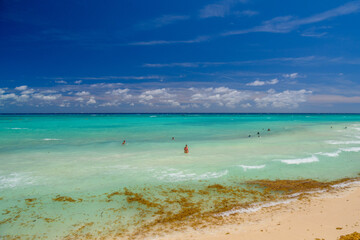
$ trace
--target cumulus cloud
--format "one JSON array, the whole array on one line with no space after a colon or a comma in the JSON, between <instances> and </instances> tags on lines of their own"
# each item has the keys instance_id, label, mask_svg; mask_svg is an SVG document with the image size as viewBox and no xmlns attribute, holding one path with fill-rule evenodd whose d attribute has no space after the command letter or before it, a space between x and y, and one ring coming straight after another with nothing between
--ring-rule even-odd
<instances>
[{"instance_id":1,"label":"cumulus cloud","mask_svg":"<svg viewBox=\"0 0 360 240\"><path fill-rule=\"evenodd\" d=\"M300 75L297 73L293 73L289 74L284 74L283 77L288 78L294 79L298 77Z\"/></svg>"},{"instance_id":2,"label":"cumulus cloud","mask_svg":"<svg viewBox=\"0 0 360 240\"><path fill-rule=\"evenodd\" d=\"M33 95L33 97L40 100L51 101L56 100L62 96L61 94L49 95L44 95L40 93L37 93Z\"/></svg>"},{"instance_id":3,"label":"cumulus cloud","mask_svg":"<svg viewBox=\"0 0 360 240\"><path fill-rule=\"evenodd\" d=\"M217 109L236 108L240 109L269 107L274 108L293 108L298 107L300 103L307 101L312 92L305 90L288 90L281 92L276 92L275 90L263 91L243 90L222 86L216 87L166 88L141 89L137 88L125 88L124 84L110 83L99 83L90 85L71 85L64 87L55 86L51 88L34 89L29 87L18 90L12 89L0 89L0 106L15 106L13 105L39 107L49 106L82 108L111 107L125 107L136 106L140 108L145 106L151 109L182 108L182 109L189 108L195 109L208 108ZM320 98L311 98L315 101L327 100L332 99L351 102L358 101L358 98L346 99L323 96ZM273 79L266 81L258 81L263 83L256 83L255 86L268 84L271 85L278 83L278 79Z\"/></svg>"},{"instance_id":4,"label":"cumulus cloud","mask_svg":"<svg viewBox=\"0 0 360 240\"><path fill-rule=\"evenodd\" d=\"M262 108L270 106L276 108L296 108L300 105L299 104L307 101L307 97L313 93L304 89L296 91L288 90L278 93L274 90L270 88L265 96L258 97L254 99L254 101L258 107Z\"/></svg>"},{"instance_id":5,"label":"cumulus cloud","mask_svg":"<svg viewBox=\"0 0 360 240\"><path fill-rule=\"evenodd\" d=\"M67 82L63 80L57 80L59 81L55 81L55 83L63 84L67 84Z\"/></svg>"},{"instance_id":6,"label":"cumulus cloud","mask_svg":"<svg viewBox=\"0 0 360 240\"><path fill-rule=\"evenodd\" d=\"M228 107L233 108L239 103L250 98L250 94L248 92L232 89L225 87L220 87L216 88L191 88L190 90L194 92L190 99L192 103L205 104L204 106L209 108L211 104L215 104L220 106L224 106Z\"/></svg>"},{"instance_id":7,"label":"cumulus cloud","mask_svg":"<svg viewBox=\"0 0 360 240\"><path fill-rule=\"evenodd\" d=\"M24 85L22 86L16 87L15 90L22 91L26 90L28 87L29 86Z\"/></svg>"},{"instance_id":8,"label":"cumulus cloud","mask_svg":"<svg viewBox=\"0 0 360 240\"><path fill-rule=\"evenodd\" d=\"M96 104L96 101L94 97L90 97L90 98L87 102L88 106L90 104Z\"/></svg>"},{"instance_id":9,"label":"cumulus cloud","mask_svg":"<svg viewBox=\"0 0 360 240\"><path fill-rule=\"evenodd\" d=\"M90 95L90 92L86 91L83 91L75 93L75 95L80 96L86 96Z\"/></svg>"},{"instance_id":10,"label":"cumulus cloud","mask_svg":"<svg viewBox=\"0 0 360 240\"><path fill-rule=\"evenodd\" d=\"M254 82L248 83L245 85L250 86L256 86L271 85L277 84L279 81L279 80L275 78L276 79L268 80L270 81L265 81L255 80Z\"/></svg>"},{"instance_id":11,"label":"cumulus cloud","mask_svg":"<svg viewBox=\"0 0 360 240\"><path fill-rule=\"evenodd\" d=\"M180 104L176 99L177 95L176 94L172 94L168 92L170 90L163 88L159 89L149 90L143 92L138 96L139 102L140 103L152 106L162 104L168 104L172 106L180 106Z\"/></svg>"}]
</instances>

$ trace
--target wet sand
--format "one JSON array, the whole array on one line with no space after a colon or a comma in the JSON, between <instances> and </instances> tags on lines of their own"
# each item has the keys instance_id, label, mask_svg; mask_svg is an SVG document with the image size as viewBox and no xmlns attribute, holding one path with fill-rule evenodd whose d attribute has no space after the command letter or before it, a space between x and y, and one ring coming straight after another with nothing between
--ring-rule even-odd
<instances>
[{"instance_id":1,"label":"wet sand","mask_svg":"<svg viewBox=\"0 0 360 240\"><path fill-rule=\"evenodd\" d=\"M217 239L226 240L244 239L248 240L269 239L284 240L295 239L314 239L324 240L338 239L342 235L346 235L355 232L360 232L360 185L351 185L353 186L324 193L317 193L306 196L287 204L283 204L262 209L256 212L248 213L238 213L227 217L228 224L217 226L212 226L200 229L188 229L184 231L171 233L170 234L147 238L147 239L176 240L190 239L205 240L213 240ZM351 239L359 239L357 238L348 238Z\"/></svg>"}]
</instances>

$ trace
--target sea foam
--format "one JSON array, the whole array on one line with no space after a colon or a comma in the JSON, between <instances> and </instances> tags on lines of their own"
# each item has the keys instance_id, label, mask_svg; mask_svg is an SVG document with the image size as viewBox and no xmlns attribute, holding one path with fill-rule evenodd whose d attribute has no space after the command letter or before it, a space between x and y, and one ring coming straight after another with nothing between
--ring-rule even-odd
<instances>
[{"instance_id":1,"label":"sea foam","mask_svg":"<svg viewBox=\"0 0 360 240\"><path fill-rule=\"evenodd\" d=\"M343 145L352 144L360 144L360 141L352 141L354 140L348 141L341 141L333 140L329 140L325 142L328 144L339 145L341 145L345 144Z\"/></svg>"},{"instance_id":2,"label":"sea foam","mask_svg":"<svg viewBox=\"0 0 360 240\"><path fill-rule=\"evenodd\" d=\"M11 174L3 176L0 176L0 189L9 188L14 188L18 186L26 185L30 185L34 183L34 179L25 174L15 173L11 173Z\"/></svg>"},{"instance_id":3,"label":"sea foam","mask_svg":"<svg viewBox=\"0 0 360 240\"><path fill-rule=\"evenodd\" d=\"M242 167L244 171L247 171L249 169L261 169L265 167L267 165L257 165L251 166L243 165L239 165L239 167Z\"/></svg>"},{"instance_id":4,"label":"sea foam","mask_svg":"<svg viewBox=\"0 0 360 240\"><path fill-rule=\"evenodd\" d=\"M165 181L168 182L176 182L194 180L203 180L208 179L219 178L228 174L228 170L226 170L218 172L207 172L202 174L198 174L185 171L178 171L174 169L169 169L166 171L161 171L160 174L156 174L155 177L159 180Z\"/></svg>"},{"instance_id":5,"label":"sea foam","mask_svg":"<svg viewBox=\"0 0 360 240\"><path fill-rule=\"evenodd\" d=\"M247 208L234 209L218 214L214 215L217 216L227 216L238 213L250 213L258 211L262 209L262 208L266 208L275 206L283 204L287 204L295 201L298 199L290 199L286 200L273 202L264 203L260 204L258 203L249 205L251 206Z\"/></svg>"},{"instance_id":6,"label":"sea foam","mask_svg":"<svg viewBox=\"0 0 360 240\"><path fill-rule=\"evenodd\" d=\"M45 138L42 140L47 141L59 141L62 139L49 138Z\"/></svg>"},{"instance_id":7,"label":"sea foam","mask_svg":"<svg viewBox=\"0 0 360 240\"><path fill-rule=\"evenodd\" d=\"M313 155L313 156L306 158L291 159L281 160L281 162L288 164L297 164L297 165L299 164L315 162L317 162L320 160L317 157Z\"/></svg>"}]
</instances>

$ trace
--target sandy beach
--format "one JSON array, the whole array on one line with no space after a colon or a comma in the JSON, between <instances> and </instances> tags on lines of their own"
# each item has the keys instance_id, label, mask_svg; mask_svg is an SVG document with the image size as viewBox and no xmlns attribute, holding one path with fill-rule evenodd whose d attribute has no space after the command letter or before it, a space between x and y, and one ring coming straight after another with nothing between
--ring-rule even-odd
<instances>
[{"instance_id":1,"label":"sandy beach","mask_svg":"<svg viewBox=\"0 0 360 240\"><path fill-rule=\"evenodd\" d=\"M327 240L338 239L342 236L356 232L360 232L360 185L357 184L343 189L334 190L324 193L315 193L287 204L281 204L276 206L264 208L258 211L250 213L240 213L229 216L227 220L230 223L219 226L214 226L202 229L190 229L183 232L172 233L165 236L160 236L151 239L175 240L186 239L209 240L227 240L244 239L248 240L269 239L283 240L294 239L305 240L314 239L323 239ZM358 238L343 238L346 239L360 239Z\"/></svg>"}]
</instances>

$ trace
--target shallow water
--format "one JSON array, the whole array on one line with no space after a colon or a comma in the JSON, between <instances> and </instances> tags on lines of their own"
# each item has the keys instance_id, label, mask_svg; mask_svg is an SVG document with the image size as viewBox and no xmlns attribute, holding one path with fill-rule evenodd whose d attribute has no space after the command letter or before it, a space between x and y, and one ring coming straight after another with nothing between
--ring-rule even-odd
<instances>
[{"instance_id":1,"label":"shallow water","mask_svg":"<svg viewBox=\"0 0 360 240\"><path fill-rule=\"evenodd\" d=\"M161 192L165 189L183 188L199 190L206 185L217 183L228 186L255 179L289 179L310 178L323 181L335 180L345 177L355 177L360 171L360 115L288 114L126 114L114 115L85 114L81 115L0 115L0 209L0 236L9 236L62 238L87 223L85 227L81 229L82 233L103 229L113 234L123 231L119 226L128 229L136 226L139 219L150 218L150 212L144 213L143 206L134 205L123 196L115 196L116 201L109 201L108 195L125 187L143 195L152 200L166 198ZM75 202L54 201L58 195L71 197ZM190 153L184 155L183 150L186 143L189 147ZM121 143L125 138L127 143L124 147ZM32 201L24 199L37 199Z\"/></svg>"}]
</instances>

